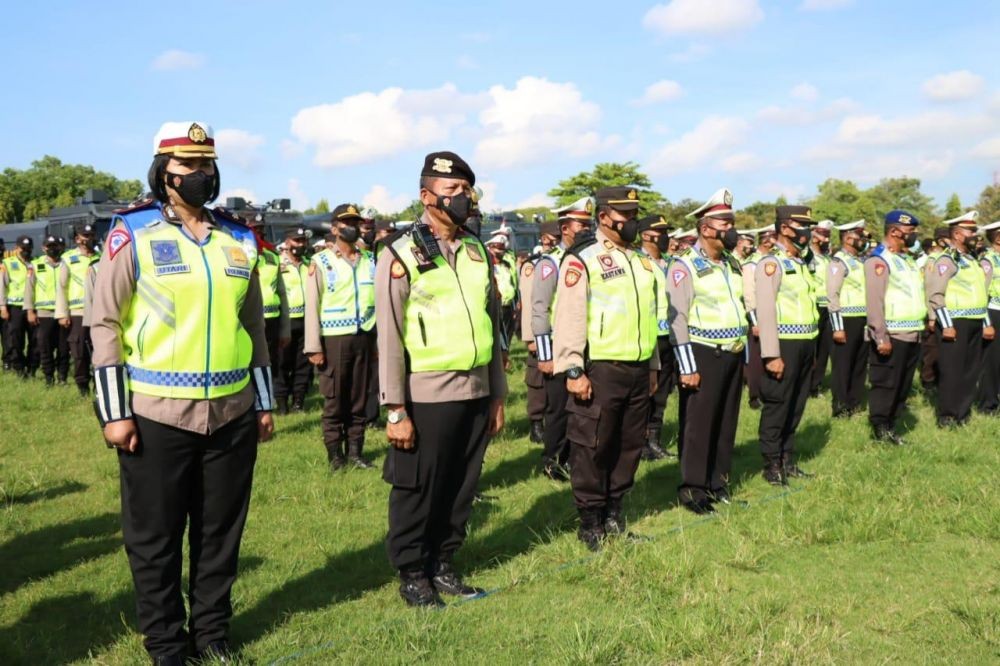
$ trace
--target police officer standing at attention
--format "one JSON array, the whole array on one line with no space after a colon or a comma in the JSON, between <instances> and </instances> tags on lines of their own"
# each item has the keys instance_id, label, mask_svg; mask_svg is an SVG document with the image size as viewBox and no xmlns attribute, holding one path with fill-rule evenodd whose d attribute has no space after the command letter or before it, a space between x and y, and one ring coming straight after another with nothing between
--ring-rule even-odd
<instances>
[{"instance_id":1,"label":"police officer standing at attention","mask_svg":"<svg viewBox=\"0 0 1000 666\"><path fill-rule=\"evenodd\" d=\"M318 253L311 259L306 284L305 338L304 351L319 373L320 391L324 398L322 422L324 443L331 469L340 469L348 459L357 467L367 469L373 465L362 456L366 423L366 406L375 342L373 331L375 324L375 259L371 251L357 248L361 218L354 204L341 204L334 209L331 220L337 239L335 247Z\"/></svg>"},{"instance_id":2,"label":"police officer standing at attention","mask_svg":"<svg viewBox=\"0 0 1000 666\"><path fill-rule=\"evenodd\" d=\"M970 211L963 215L944 222L951 230L951 249L936 260L927 282L929 310L934 315L939 346L937 418L939 427L949 427L964 424L969 418L979 376L983 340L992 340L996 334L988 315L988 290L992 277L972 254L976 241L978 212Z\"/></svg>"},{"instance_id":3,"label":"police officer standing at attention","mask_svg":"<svg viewBox=\"0 0 1000 666\"><path fill-rule=\"evenodd\" d=\"M376 275L376 305L381 401L388 409L386 435L391 445L382 476L390 485L387 555L401 577L400 595L411 606L441 606L440 593L472 598L483 590L465 584L453 565L454 557L464 540L488 439L502 430L507 389L500 343L499 303L492 280L492 267L481 240L461 228L470 215L475 174L462 158L451 152L427 154L420 178L420 198L425 210L420 220L387 241L388 252L378 264Z\"/></svg>"},{"instance_id":4,"label":"police officer standing at attention","mask_svg":"<svg viewBox=\"0 0 1000 666\"><path fill-rule=\"evenodd\" d=\"M531 423L529 439L535 443L542 443L544 439L544 417L547 401L545 386L545 377L538 368L537 347L532 329L533 278L537 263L544 254L558 244L560 234L558 221L546 221L539 225L542 253L530 255L521 266L519 283L521 308L520 327L521 339L526 344L528 351L525 364L525 382L527 389L527 413Z\"/></svg>"},{"instance_id":5,"label":"police officer standing at attention","mask_svg":"<svg viewBox=\"0 0 1000 666\"><path fill-rule=\"evenodd\" d=\"M25 378L34 374L37 362L36 337L29 326L24 301L28 277L32 270L33 241L29 236L18 236L15 253L3 259L0 274L0 315L7 323L6 336L4 340L4 362L18 374Z\"/></svg>"},{"instance_id":6,"label":"police officer standing at attention","mask_svg":"<svg viewBox=\"0 0 1000 666\"><path fill-rule=\"evenodd\" d=\"M688 215L696 218L699 239L693 247L672 262L669 272L670 323L680 375L680 427L679 442L682 482L678 492L681 505L697 514L713 513L713 502L730 503L729 476L739 414L742 383L743 357L748 331L743 299L741 266L730 251L736 247L739 236L733 227L732 194L728 189L720 189L705 204Z\"/></svg>"},{"instance_id":7,"label":"police officer standing at attention","mask_svg":"<svg viewBox=\"0 0 1000 666\"><path fill-rule=\"evenodd\" d=\"M930 395L936 393L938 378L938 353L939 349L938 338L934 333L935 321L933 310L928 302L927 307L929 312L928 323L929 335L924 335L921 344L920 373L920 381L926 395ZM928 283L933 273L937 259L950 249L950 227L943 226L934 230L934 238L932 248L922 257L923 263L918 260L917 265L924 277L924 294L928 294Z\"/></svg>"},{"instance_id":8,"label":"police officer standing at attention","mask_svg":"<svg viewBox=\"0 0 1000 666\"><path fill-rule=\"evenodd\" d=\"M656 353L657 329L657 285L653 265L647 257L630 249L638 234L638 191L631 187L603 187L596 194L598 229L593 238L574 245L562 262L556 299L553 347L556 375L564 373L569 394L567 436L571 444L570 480L580 517L578 537L590 550L598 550L604 536L626 534L623 497L632 486L645 439L650 399L656 387L659 359Z\"/></svg>"},{"instance_id":9,"label":"police officer standing at attention","mask_svg":"<svg viewBox=\"0 0 1000 666\"><path fill-rule=\"evenodd\" d=\"M100 261L100 255L96 251L96 235L93 227L89 224L83 226L74 233L76 248L63 254L59 275L59 288L66 291L71 322L68 342L74 365L74 379L81 396L89 396L91 376L89 326L84 321L86 286L91 270Z\"/></svg>"},{"instance_id":10,"label":"police officer standing at attention","mask_svg":"<svg viewBox=\"0 0 1000 666\"><path fill-rule=\"evenodd\" d=\"M554 210L558 217L560 232L560 243L540 258L534 271L531 310L531 324L538 355L538 366L545 378L545 387L547 402L545 417L544 445L542 455L542 473L554 481L567 481L569 477L566 467L569 459L570 447L567 437L567 423L568 415L566 408L568 397L566 377L554 371L553 336L554 308L562 263L568 249L572 247L585 232L589 232L594 211L594 200L590 197L584 197L568 205Z\"/></svg>"},{"instance_id":11,"label":"police officer standing at attention","mask_svg":"<svg viewBox=\"0 0 1000 666\"><path fill-rule=\"evenodd\" d=\"M65 288L60 285L59 276L62 266L61 256L64 249L64 239L50 235L46 237L43 246L44 255L33 261L33 270L29 273L25 289L24 306L28 314L28 322L35 330L42 371L47 387L54 384L57 371L59 384L67 383L69 367L69 333L71 322Z\"/></svg>"},{"instance_id":12,"label":"police officer standing at attention","mask_svg":"<svg viewBox=\"0 0 1000 666\"><path fill-rule=\"evenodd\" d=\"M812 231L808 266L815 283L815 294L819 317L815 365L812 373L810 393L814 398L820 394L830 356L832 341L832 330L828 310L828 299L826 281L831 260L830 247L833 224L832 220L821 220Z\"/></svg>"},{"instance_id":13,"label":"police officer standing at attention","mask_svg":"<svg viewBox=\"0 0 1000 666\"><path fill-rule=\"evenodd\" d=\"M980 261L984 270L990 277L988 289L988 316L990 324L996 332L1000 327L1000 221L995 221L980 228L980 232L985 233L987 248ZM994 340L985 342L977 401L977 410L988 415L997 415L1000 411L1000 342Z\"/></svg>"},{"instance_id":14,"label":"police officer standing at attention","mask_svg":"<svg viewBox=\"0 0 1000 666\"><path fill-rule=\"evenodd\" d=\"M218 195L220 184L212 128L200 122L164 123L154 140L155 155L147 178L155 199L117 213L102 256L94 298L92 328L97 409L107 443L117 449L121 476L122 529L137 596L137 614L146 649L157 664L184 664L192 644L199 658L232 659L228 642L232 586L237 574L239 548L248 508L258 441L268 439L273 431L270 377L253 231L221 209L209 210L203 206ZM182 585L183 538L188 525L190 619L186 614Z\"/></svg>"},{"instance_id":15,"label":"police officer standing at attention","mask_svg":"<svg viewBox=\"0 0 1000 666\"><path fill-rule=\"evenodd\" d=\"M865 326L866 318L864 265L862 255L867 251L869 243L864 220L837 226L842 245L829 264L826 282L829 316L833 332L832 367L832 414L834 418L848 417L862 410L867 370L867 347L865 337Z\"/></svg>"},{"instance_id":16,"label":"police officer standing at attention","mask_svg":"<svg viewBox=\"0 0 1000 666\"><path fill-rule=\"evenodd\" d=\"M283 415L289 411L289 396L291 396L291 411L303 412L305 397L311 383L311 366L304 352L305 332L305 289L308 266L304 260L308 250L308 231L300 227L287 232L281 257L280 276L286 295L289 323L289 342L279 351L274 387L278 412Z\"/></svg>"},{"instance_id":17,"label":"police officer standing at attention","mask_svg":"<svg viewBox=\"0 0 1000 666\"><path fill-rule=\"evenodd\" d=\"M486 241L485 246L488 250L493 268L495 282L501 305L501 331L505 341L511 340L513 336L514 313L517 290L516 266L512 267L508 260L508 241L505 234L494 234Z\"/></svg>"},{"instance_id":18,"label":"police officer standing at attention","mask_svg":"<svg viewBox=\"0 0 1000 666\"><path fill-rule=\"evenodd\" d=\"M802 258L810 243L811 209L806 206L786 206L776 207L777 243L772 254L759 261L755 277L757 323L760 333L761 352L765 373L761 380L762 412L759 427L759 439L764 462L763 477L773 485L787 485L787 478L809 477L796 463L794 438L809 396L811 375L815 358L818 317L814 291L815 282Z\"/></svg>"},{"instance_id":19,"label":"police officer standing at attention","mask_svg":"<svg viewBox=\"0 0 1000 666\"><path fill-rule=\"evenodd\" d=\"M756 268L760 260L771 253L775 245L777 236L774 225L756 230L759 239L757 249L743 262L742 267L744 302L750 326L745 373L748 395L748 406L752 409L761 409L760 384L764 371L760 350L759 330L756 318Z\"/></svg>"},{"instance_id":20,"label":"police officer standing at attention","mask_svg":"<svg viewBox=\"0 0 1000 666\"><path fill-rule=\"evenodd\" d=\"M651 215L639 220L639 231L641 242L640 250L656 268L654 272L657 284L657 319L658 327L657 350L661 369L658 374L656 391L651 398L649 422L646 435L646 441L641 456L643 460L660 460L670 455L660 444L664 413L668 398L673 389L675 376L671 369L674 362L672 347L670 342L669 311L669 300L667 292L667 274L669 263L664 257L670 241L669 232L672 228L663 216Z\"/></svg>"},{"instance_id":21,"label":"police officer standing at attention","mask_svg":"<svg viewBox=\"0 0 1000 666\"><path fill-rule=\"evenodd\" d=\"M867 329L871 347L869 353L869 417L875 440L897 446L905 444L895 429L909 393L920 349L920 336L925 327L926 310L923 276L906 250L916 239L917 218L903 210L893 210L886 214L883 239L864 263Z\"/></svg>"},{"instance_id":22,"label":"police officer standing at attention","mask_svg":"<svg viewBox=\"0 0 1000 666\"><path fill-rule=\"evenodd\" d=\"M266 339L268 344L269 358L277 359L282 348L289 343L290 333L287 300L284 284L280 277L280 257L263 235L265 222L264 214L260 212L252 212L243 217L247 226L254 231L259 249L259 259L257 266L262 297ZM272 372L274 363L272 360Z\"/></svg>"}]
</instances>

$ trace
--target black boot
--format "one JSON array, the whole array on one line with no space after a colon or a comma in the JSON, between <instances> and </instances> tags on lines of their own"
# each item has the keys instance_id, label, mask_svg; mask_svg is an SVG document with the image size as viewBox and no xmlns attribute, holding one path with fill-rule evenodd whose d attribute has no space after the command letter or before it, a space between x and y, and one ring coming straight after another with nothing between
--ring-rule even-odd
<instances>
[{"instance_id":1,"label":"black boot","mask_svg":"<svg viewBox=\"0 0 1000 666\"><path fill-rule=\"evenodd\" d=\"M344 454L344 445L343 440L335 444L327 446L328 461L331 471L336 471L342 469L346 464L346 458Z\"/></svg>"},{"instance_id":2,"label":"black boot","mask_svg":"<svg viewBox=\"0 0 1000 666\"><path fill-rule=\"evenodd\" d=\"M277 398L277 413L280 415L287 415L289 412L289 404L287 395L282 397Z\"/></svg>"},{"instance_id":3,"label":"black boot","mask_svg":"<svg viewBox=\"0 0 1000 666\"><path fill-rule=\"evenodd\" d=\"M603 522L603 508L595 509L579 509L580 523L578 530L578 539L586 545L589 550L594 551L600 550L601 542L606 535Z\"/></svg>"},{"instance_id":4,"label":"black boot","mask_svg":"<svg viewBox=\"0 0 1000 666\"><path fill-rule=\"evenodd\" d=\"M356 467L362 469L370 469L374 467L374 465L362 455L363 442L355 442L348 445L348 460Z\"/></svg>"},{"instance_id":5,"label":"black boot","mask_svg":"<svg viewBox=\"0 0 1000 666\"><path fill-rule=\"evenodd\" d=\"M627 525L623 510L623 501L620 499L609 499L605 508L603 525L606 536L621 536L626 534Z\"/></svg>"},{"instance_id":6,"label":"black boot","mask_svg":"<svg viewBox=\"0 0 1000 666\"><path fill-rule=\"evenodd\" d=\"M206 662L213 660L216 662L224 664L231 664L235 663L235 656L228 641L224 639L220 639L212 642L197 652L196 659Z\"/></svg>"},{"instance_id":7,"label":"black boot","mask_svg":"<svg viewBox=\"0 0 1000 666\"><path fill-rule=\"evenodd\" d=\"M791 455L785 454L783 457L782 464L784 475L786 478L810 478L815 475L806 472L796 465Z\"/></svg>"},{"instance_id":8,"label":"black boot","mask_svg":"<svg viewBox=\"0 0 1000 666\"><path fill-rule=\"evenodd\" d=\"M647 428L647 436L645 444L641 454L641 459L648 461L660 460L668 456L667 452L660 446L660 429L653 427Z\"/></svg>"},{"instance_id":9,"label":"black boot","mask_svg":"<svg viewBox=\"0 0 1000 666\"><path fill-rule=\"evenodd\" d=\"M293 396L291 406L291 412L305 412L304 401L304 396Z\"/></svg>"},{"instance_id":10,"label":"black boot","mask_svg":"<svg viewBox=\"0 0 1000 666\"><path fill-rule=\"evenodd\" d=\"M437 591L444 594L466 598L474 598L485 594L485 589L465 584L461 577L454 569L449 561L440 561L435 566L433 570L432 584Z\"/></svg>"},{"instance_id":11,"label":"black boot","mask_svg":"<svg viewBox=\"0 0 1000 666\"><path fill-rule=\"evenodd\" d=\"M561 464L556 460L547 459L543 459L542 466L542 473L550 479L559 482L565 482L569 481L569 473L565 466Z\"/></svg>"},{"instance_id":12,"label":"black boot","mask_svg":"<svg viewBox=\"0 0 1000 666\"><path fill-rule=\"evenodd\" d=\"M544 438L544 431L543 422L540 420L533 420L531 423L529 439L532 443L542 443Z\"/></svg>"},{"instance_id":13,"label":"black boot","mask_svg":"<svg viewBox=\"0 0 1000 666\"><path fill-rule=\"evenodd\" d=\"M774 486L783 486L788 485L784 469L781 463L776 461L771 461L766 463L762 473L765 480L770 484Z\"/></svg>"},{"instance_id":14,"label":"black boot","mask_svg":"<svg viewBox=\"0 0 1000 666\"><path fill-rule=\"evenodd\" d=\"M399 574L401 582L399 590L400 595L407 604L412 607L435 608L444 607L444 603L425 572L421 568L411 570L401 570Z\"/></svg>"},{"instance_id":15,"label":"black boot","mask_svg":"<svg viewBox=\"0 0 1000 666\"><path fill-rule=\"evenodd\" d=\"M697 515L706 515L716 513L712 502L703 490L684 487L679 490L678 496L681 506Z\"/></svg>"},{"instance_id":16,"label":"black boot","mask_svg":"<svg viewBox=\"0 0 1000 666\"><path fill-rule=\"evenodd\" d=\"M894 429L888 426L880 425L882 426L875 426L873 434L875 441L895 446L904 446L905 444L904 440L894 431Z\"/></svg>"}]
</instances>

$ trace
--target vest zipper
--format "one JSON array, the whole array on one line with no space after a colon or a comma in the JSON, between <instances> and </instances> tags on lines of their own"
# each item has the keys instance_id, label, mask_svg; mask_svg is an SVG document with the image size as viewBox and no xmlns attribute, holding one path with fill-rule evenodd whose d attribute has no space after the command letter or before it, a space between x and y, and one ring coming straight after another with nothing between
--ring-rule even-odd
<instances>
[{"instance_id":1,"label":"vest zipper","mask_svg":"<svg viewBox=\"0 0 1000 666\"><path fill-rule=\"evenodd\" d=\"M140 362L144 360L144 333L146 326L148 322L148 314L139 329L137 336L137 340L139 356Z\"/></svg>"},{"instance_id":2,"label":"vest zipper","mask_svg":"<svg viewBox=\"0 0 1000 666\"><path fill-rule=\"evenodd\" d=\"M731 273L728 266L724 265L722 268L724 279L725 280L730 297L731 303L733 304L737 322L741 321L739 317L739 308L732 292L732 288L729 277Z\"/></svg>"},{"instance_id":3,"label":"vest zipper","mask_svg":"<svg viewBox=\"0 0 1000 666\"><path fill-rule=\"evenodd\" d=\"M204 377L204 396L207 400L209 396L210 380L210 361L211 339L211 319L212 313L213 291L212 273L203 246L199 243L199 248L206 271L208 287L208 302L206 322L207 335L206 344L205 372Z\"/></svg>"},{"instance_id":4,"label":"vest zipper","mask_svg":"<svg viewBox=\"0 0 1000 666\"><path fill-rule=\"evenodd\" d=\"M425 325L423 318L421 313L418 313L418 323L422 342L426 347L427 343Z\"/></svg>"}]
</instances>

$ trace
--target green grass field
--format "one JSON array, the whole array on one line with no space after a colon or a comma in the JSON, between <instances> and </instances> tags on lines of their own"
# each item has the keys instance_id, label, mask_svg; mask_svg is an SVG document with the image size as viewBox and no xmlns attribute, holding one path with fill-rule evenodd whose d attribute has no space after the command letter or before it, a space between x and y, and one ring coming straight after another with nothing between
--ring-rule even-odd
<instances>
[{"instance_id":1,"label":"green grass field","mask_svg":"<svg viewBox=\"0 0 1000 666\"><path fill-rule=\"evenodd\" d=\"M232 637L246 663L633 663L940 663L983 664L1000 662L1000 422L976 416L966 429L939 433L923 396L914 395L906 422L908 449L892 449L869 442L865 418L830 423L828 396L810 401L799 436L803 467L817 475L781 493L760 479L756 437L757 413L744 408L737 440L733 490L748 505L725 508L715 517L699 518L676 507L677 461L644 463L626 506L632 529L651 539L643 544L615 543L593 556L575 539L575 515L569 489L535 473L540 448L528 442L521 369L514 368L506 431L488 449L481 487L488 500L477 504L458 563L471 581L494 591L488 597L434 612L405 608L383 548L388 488L376 470L329 473L320 439L318 398L312 397L309 413L280 419L277 438L261 447L234 602ZM105 449L91 409L69 386L50 390L3 375L0 389L0 664L83 662L106 664L148 663L134 624L132 586L120 537L118 473L114 454ZM383 431L369 431L369 451L381 464L386 446ZM668 406L667 433L676 429L676 394Z\"/></svg>"}]
</instances>

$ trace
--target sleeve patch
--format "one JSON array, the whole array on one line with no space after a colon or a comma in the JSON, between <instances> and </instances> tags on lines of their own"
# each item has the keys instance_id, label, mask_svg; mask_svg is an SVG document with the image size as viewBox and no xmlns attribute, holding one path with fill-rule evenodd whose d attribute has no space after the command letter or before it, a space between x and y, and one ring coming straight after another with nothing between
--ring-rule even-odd
<instances>
[{"instance_id":1,"label":"sleeve patch","mask_svg":"<svg viewBox=\"0 0 1000 666\"><path fill-rule=\"evenodd\" d=\"M555 272L555 269L551 261L545 261L540 270L540 276L542 280L545 280L552 276Z\"/></svg>"},{"instance_id":2,"label":"sleeve patch","mask_svg":"<svg viewBox=\"0 0 1000 666\"><path fill-rule=\"evenodd\" d=\"M768 262L764 264L764 269L765 275L769 277L774 275L777 269L777 265L773 262Z\"/></svg>"},{"instance_id":3,"label":"sleeve patch","mask_svg":"<svg viewBox=\"0 0 1000 666\"><path fill-rule=\"evenodd\" d=\"M111 259L113 259L121 249L130 243L131 238L127 231L120 228L112 231L107 240L108 251Z\"/></svg>"},{"instance_id":4,"label":"sleeve patch","mask_svg":"<svg viewBox=\"0 0 1000 666\"><path fill-rule=\"evenodd\" d=\"M874 267L874 271L876 275L880 277L884 274L886 270L886 266L884 262L877 262Z\"/></svg>"},{"instance_id":5,"label":"sleeve patch","mask_svg":"<svg viewBox=\"0 0 1000 666\"><path fill-rule=\"evenodd\" d=\"M939 275L939 276L943 276L946 272L948 272L949 267L945 264L941 263L938 263L937 268Z\"/></svg>"},{"instance_id":6,"label":"sleeve patch","mask_svg":"<svg viewBox=\"0 0 1000 666\"><path fill-rule=\"evenodd\" d=\"M679 285L687 276L687 272L682 269L674 269L671 274L671 278L675 287Z\"/></svg>"},{"instance_id":7,"label":"sleeve patch","mask_svg":"<svg viewBox=\"0 0 1000 666\"><path fill-rule=\"evenodd\" d=\"M582 275L580 271L572 267L567 270L564 281L567 287L574 287L579 281Z\"/></svg>"},{"instance_id":8,"label":"sleeve patch","mask_svg":"<svg viewBox=\"0 0 1000 666\"><path fill-rule=\"evenodd\" d=\"M390 268L390 274L393 279L398 279L404 277L406 273L405 267L398 260L394 260Z\"/></svg>"}]
</instances>

